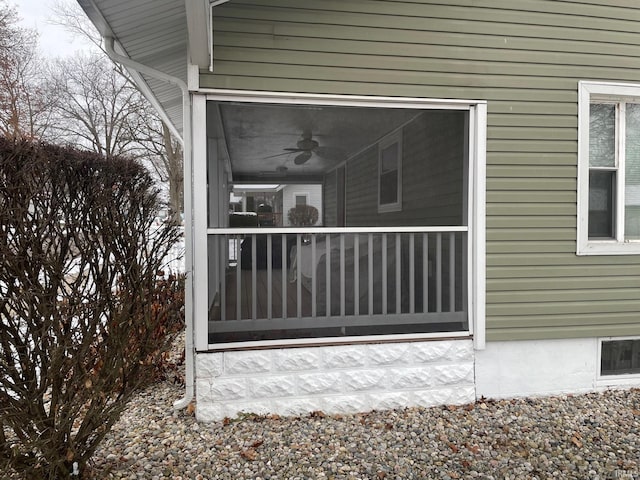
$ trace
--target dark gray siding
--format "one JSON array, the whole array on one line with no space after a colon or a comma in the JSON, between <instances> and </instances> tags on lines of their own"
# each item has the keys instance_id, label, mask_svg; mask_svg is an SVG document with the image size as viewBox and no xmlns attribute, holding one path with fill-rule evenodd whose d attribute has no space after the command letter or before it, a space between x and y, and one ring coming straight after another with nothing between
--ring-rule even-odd
<instances>
[{"instance_id":1,"label":"dark gray siding","mask_svg":"<svg viewBox=\"0 0 640 480\"><path fill-rule=\"evenodd\" d=\"M324 217L323 224L325 226L336 226L337 222L337 208L336 177L335 170L325 177L323 187L323 213Z\"/></svg>"},{"instance_id":2,"label":"dark gray siding","mask_svg":"<svg viewBox=\"0 0 640 480\"><path fill-rule=\"evenodd\" d=\"M347 162L347 196L346 213L348 226L376 226L419 225L426 226L461 225L463 216L463 181L462 166L465 146L464 139L465 113L458 111L428 111L402 128L402 210L397 212L378 213L378 145L374 144Z\"/></svg>"},{"instance_id":3,"label":"dark gray siding","mask_svg":"<svg viewBox=\"0 0 640 480\"><path fill-rule=\"evenodd\" d=\"M487 189L487 334L489 340L640 334L640 258L636 256L576 257L577 95L578 80L640 81L640 3L635 0L450 0L416 1L338 0L236 0L215 9L215 74L201 76L201 86L272 91L471 99L488 100Z\"/></svg>"}]
</instances>

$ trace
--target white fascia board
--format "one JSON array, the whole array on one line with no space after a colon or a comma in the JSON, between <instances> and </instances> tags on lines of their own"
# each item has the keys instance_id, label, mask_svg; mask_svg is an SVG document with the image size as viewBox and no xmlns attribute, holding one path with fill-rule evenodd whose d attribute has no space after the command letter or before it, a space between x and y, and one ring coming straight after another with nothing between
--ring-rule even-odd
<instances>
[{"instance_id":1,"label":"white fascia board","mask_svg":"<svg viewBox=\"0 0 640 480\"><path fill-rule=\"evenodd\" d=\"M77 2L90 20L95 26L99 33L103 36L114 36L109 24L106 20L100 9L96 4L94 0L77 0Z\"/></svg>"}]
</instances>

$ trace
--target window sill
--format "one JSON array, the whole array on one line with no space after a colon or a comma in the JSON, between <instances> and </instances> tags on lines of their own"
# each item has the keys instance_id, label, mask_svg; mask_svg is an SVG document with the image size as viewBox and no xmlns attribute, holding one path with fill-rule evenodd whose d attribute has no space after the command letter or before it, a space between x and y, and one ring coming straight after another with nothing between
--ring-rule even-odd
<instances>
[{"instance_id":1,"label":"window sill","mask_svg":"<svg viewBox=\"0 0 640 480\"><path fill-rule=\"evenodd\" d=\"M598 375L596 382L596 387L601 389L612 388L620 388L636 386L640 383L640 374L622 374L618 375Z\"/></svg>"},{"instance_id":2,"label":"window sill","mask_svg":"<svg viewBox=\"0 0 640 480\"><path fill-rule=\"evenodd\" d=\"M613 240L609 241L591 241L580 244L579 242L576 254L579 256L600 255L640 255L640 241L620 242Z\"/></svg>"},{"instance_id":3,"label":"window sill","mask_svg":"<svg viewBox=\"0 0 640 480\"><path fill-rule=\"evenodd\" d=\"M378 213L382 213L397 212L402 211L402 205L398 203L394 203L396 204L391 204L379 205L378 208Z\"/></svg>"}]
</instances>

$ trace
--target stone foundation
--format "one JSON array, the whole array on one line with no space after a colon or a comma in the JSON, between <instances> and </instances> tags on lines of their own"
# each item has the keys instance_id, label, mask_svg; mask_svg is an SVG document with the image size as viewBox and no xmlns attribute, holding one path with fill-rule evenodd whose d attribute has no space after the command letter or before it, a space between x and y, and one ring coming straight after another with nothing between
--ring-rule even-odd
<instances>
[{"instance_id":1,"label":"stone foundation","mask_svg":"<svg viewBox=\"0 0 640 480\"><path fill-rule=\"evenodd\" d=\"M205 353L196 356L196 391L198 420L206 422L236 416L242 412L261 414L298 415L320 410L326 413L349 413L414 406L427 406L470 403L475 401L473 343L468 339L457 340L333 346Z\"/></svg>"}]
</instances>

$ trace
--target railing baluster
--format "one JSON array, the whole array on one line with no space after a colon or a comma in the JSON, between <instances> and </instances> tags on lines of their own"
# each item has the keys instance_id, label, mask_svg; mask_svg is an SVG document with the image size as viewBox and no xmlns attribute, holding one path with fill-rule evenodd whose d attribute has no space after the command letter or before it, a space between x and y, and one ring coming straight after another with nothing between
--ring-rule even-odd
<instances>
[{"instance_id":1,"label":"railing baluster","mask_svg":"<svg viewBox=\"0 0 640 480\"><path fill-rule=\"evenodd\" d=\"M226 272L228 264L228 260L225 258L224 254L226 251L224 245L229 243L229 237L225 235L223 238L223 242L220 243L220 254L223 261L221 264L223 266L222 271L222 277L220 285L221 290L220 303L220 317L221 321L226 321ZM235 244L235 238L234 241Z\"/></svg>"},{"instance_id":2,"label":"railing baluster","mask_svg":"<svg viewBox=\"0 0 640 480\"><path fill-rule=\"evenodd\" d=\"M267 237L267 319L272 319L272 309L273 305L272 296L272 257L272 234L268 234Z\"/></svg>"},{"instance_id":3,"label":"railing baluster","mask_svg":"<svg viewBox=\"0 0 640 480\"><path fill-rule=\"evenodd\" d=\"M382 254L382 308L382 314L387 314L387 285L388 281L387 274L387 234L383 232L382 237L382 242L381 246Z\"/></svg>"},{"instance_id":4,"label":"railing baluster","mask_svg":"<svg viewBox=\"0 0 640 480\"><path fill-rule=\"evenodd\" d=\"M422 241L423 263L423 273L422 271L423 279L423 313L427 313L429 310L429 295L428 291L429 287L429 257L428 253L429 245L428 233L423 233Z\"/></svg>"},{"instance_id":5,"label":"railing baluster","mask_svg":"<svg viewBox=\"0 0 640 480\"><path fill-rule=\"evenodd\" d=\"M287 255L286 235L284 235L283 241L281 247L282 266L281 270L282 284L282 293L281 297L282 305L282 317L283 319L287 318L287 284L288 280L287 271ZM298 273L300 267L298 265Z\"/></svg>"},{"instance_id":6,"label":"railing baluster","mask_svg":"<svg viewBox=\"0 0 640 480\"><path fill-rule=\"evenodd\" d=\"M359 258L360 260L359 251L359 236L357 233L353 235L354 249L353 251L354 261L354 310L353 314L357 316L360 314L359 307Z\"/></svg>"},{"instance_id":7,"label":"railing baluster","mask_svg":"<svg viewBox=\"0 0 640 480\"><path fill-rule=\"evenodd\" d=\"M436 312L442 312L442 234L437 232L436 237Z\"/></svg>"},{"instance_id":8,"label":"railing baluster","mask_svg":"<svg viewBox=\"0 0 640 480\"><path fill-rule=\"evenodd\" d=\"M236 319L242 319L242 313L241 290L241 255L237 255L236 270Z\"/></svg>"},{"instance_id":9,"label":"railing baluster","mask_svg":"<svg viewBox=\"0 0 640 480\"><path fill-rule=\"evenodd\" d=\"M461 307L462 311L467 311L468 305L468 295L469 293L467 288L468 282L468 267L467 269L468 261L468 234L465 232L461 234L461 252L461 267L462 265L461 274L461 301L462 305Z\"/></svg>"},{"instance_id":10,"label":"railing baluster","mask_svg":"<svg viewBox=\"0 0 640 480\"><path fill-rule=\"evenodd\" d=\"M396 275L395 273L396 283L395 289L396 295L396 313L400 314L402 309L401 300L401 296L403 285L402 286L401 265L401 233L396 233L395 243L396 241L395 255L396 259L395 263L395 267Z\"/></svg>"},{"instance_id":11,"label":"railing baluster","mask_svg":"<svg viewBox=\"0 0 640 480\"><path fill-rule=\"evenodd\" d=\"M252 248L251 252L252 258L252 265L251 280L252 284L251 293L251 317L254 321L257 317L257 235L253 234L252 237Z\"/></svg>"},{"instance_id":12,"label":"railing baluster","mask_svg":"<svg viewBox=\"0 0 640 480\"><path fill-rule=\"evenodd\" d=\"M301 300L302 294L302 278L301 269L302 249L301 234L297 234L296 243L296 249L298 272L296 280L296 297L297 315L299 319L302 315L302 304Z\"/></svg>"},{"instance_id":13,"label":"railing baluster","mask_svg":"<svg viewBox=\"0 0 640 480\"><path fill-rule=\"evenodd\" d=\"M311 294L311 299L312 303L311 308L311 316L316 318L317 312L317 306L316 302L317 288L317 275L315 266L317 253L316 252L316 236L314 233L311 238L311 246L312 266L314 266L311 273L312 277L311 282L312 289Z\"/></svg>"},{"instance_id":14,"label":"railing baluster","mask_svg":"<svg viewBox=\"0 0 640 480\"><path fill-rule=\"evenodd\" d=\"M345 301L346 291L345 264L345 234L340 232L340 252L339 256L340 260L340 312L341 316L345 316Z\"/></svg>"},{"instance_id":15,"label":"railing baluster","mask_svg":"<svg viewBox=\"0 0 640 480\"><path fill-rule=\"evenodd\" d=\"M368 237L368 315L374 315L373 304L374 293L373 290L374 281L373 268L373 259L374 255L373 244L373 234L369 232Z\"/></svg>"},{"instance_id":16,"label":"railing baluster","mask_svg":"<svg viewBox=\"0 0 640 480\"><path fill-rule=\"evenodd\" d=\"M449 312L455 312L455 233L451 232L449 235Z\"/></svg>"},{"instance_id":17,"label":"railing baluster","mask_svg":"<svg viewBox=\"0 0 640 480\"><path fill-rule=\"evenodd\" d=\"M411 233L409 236L409 313L415 313L415 250L415 234Z\"/></svg>"},{"instance_id":18,"label":"railing baluster","mask_svg":"<svg viewBox=\"0 0 640 480\"><path fill-rule=\"evenodd\" d=\"M325 260L326 276L325 280L326 308L326 315L327 317L331 316L331 276L330 245L331 241L330 238L330 234L326 234L325 249Z\"/></svg>"}]
</instances>

